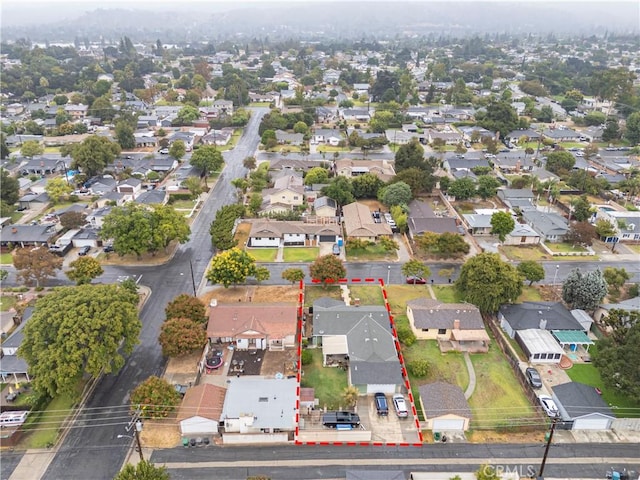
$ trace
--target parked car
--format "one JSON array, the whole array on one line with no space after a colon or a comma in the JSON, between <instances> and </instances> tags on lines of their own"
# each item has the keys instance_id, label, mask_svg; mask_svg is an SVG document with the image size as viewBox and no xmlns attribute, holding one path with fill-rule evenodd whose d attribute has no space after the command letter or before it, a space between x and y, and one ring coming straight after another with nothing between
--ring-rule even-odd
<instances>
[{"instance_id":1,"label":"parked car","mask_svg":"<svg viewBox=\"0 0 640 480\"><path fill-rule=\"evenodd\" d=\"M91 248L90 246L82 246L78 253L79 256L85 256L90 252Z\"/></svg>"},{"instance_id":2,"label":"parked car","mask_svg":"<svg viewBox=\"0 0 640 480\"><path fill-rule=\"evenodd\" d=\"M114 248L113 245L109 244L103 246L103 252L107 253L114 252Z\"/></svg>"},{"instance_id":3,"label":"parked car","mask_svg":"<svg viewBox=\"0 0 640 480\"><path fill-rule=\"evenodd\" d=\"M332 253L335 255L340 255L341 251L340 247L336 242L332 247Z\"/></svg>"},{"instance_id":4,"label":"parked car","mask_svg":"<svg viewBox=\"0 0 640 480\"><path fill-rule=\"evenodd\" d=\"M324 413L321 418L323 426L330 428L342 428L346 427L355 428L360 425L360 419L358 414L346 411L334 411Z\"/></svg>"},{"instance_id":5,"label":"parked car","mask_svg":"<svg viewBox=\"0 0 640 480\"><path fill-rule=\"evenodd\" d=\"M542 386L542 382L541 377L539 373L535 368L531 367L530 367L525 370L525 374L530 385L534 388L541 388Z\"/></svg>"},{"instance_id":6,"label":"parked car","mask_svg":"<svg viewBox=\"0 0 640 480\"><path fill-rule=\"evenodd\" d=\"M408 417L407 405L404 398L403 394L394 394L392 398L395 410L398 417L403 418Z\"/></svg>"},{"instance_id":7,"label":"parked car","mask_svg":"<svg viewBox=\"0 0 640 480\"><path fill-rule=\"evenodd\" d=\"M169 149L167 148L163 148L159 150L159 153L162 154L167 154L169 153Z\"/></svg>"},{"instance_id":8,"label":"parked car","mask_svg":"<svg viewBox=\"0 0 640 480\"><path fill-rule=\"evenodd\" d=\"M383 392L379 392L374 395L374 400L377 412L378 415L383 416L388 416L388 405L386 396Z\"/></svg>"},{"instance_id":9,"label":"parked car","mask_svg":"<svg viewBox=\"0 0 640 480\"><path fill-rule=\"evenodd\" d=\"M406 283L409 284L426 284L426 279L422 278L423 277L412 276L408 276L406 280Z\"/></svg>"},{"instance_id":10,"label":"parked car","mask_svg":"<svg viewBox=\"0 0 640 480\"><path fill-rule=\"evenodd\" d=\"M558 408L554 401L550 396L546 395L540 395L538 398L541 405L543 409L548 416L552 418L557 416L559 412Z\"/></svg>"}]
</instances>

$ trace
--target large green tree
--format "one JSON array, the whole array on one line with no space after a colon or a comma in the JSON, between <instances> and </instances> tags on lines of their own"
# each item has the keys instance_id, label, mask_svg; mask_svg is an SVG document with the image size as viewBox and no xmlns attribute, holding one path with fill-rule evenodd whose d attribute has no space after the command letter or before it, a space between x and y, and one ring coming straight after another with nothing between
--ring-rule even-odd
<instances>
[{"instance_id":1,"label":"large green tree","mask_svg":"<svg viewBox=\"0 0 640 480\"><path fill-rule=\"evenodd\" d=\"M526 261L522 261L517 267L518 272L522 275L523 278L529 281L529 285L532 285L532 283L545 279L545 272L543 266L539 263L532 260L528 260Z\"/></svg>"},{"instance_id":2,"label":"large green tree","mask_svg":"<svg viewBox=\"0 0 640 480\"><path fill-rule=\"evenodd\" d=\"M254 276L256 272L256 267L255 258L245 251L235 247L228 250L218 253L212 260L206 275L207 279L215 284L220 284L227 288L231 285L243 284L249 276Z\"/></svg>"},{"instance_id":3,"label":"large green tree","mask_svg":"<svg viewBox=\"0 0 640 480\"><path fill-rule=\"evenodd\" d=\"M412 259L402 265L401 270L405 277L426 277L430 276L430 271L429 267L422 262L418 260Z\"/></svg>"},{"instance_id":4,"label":"large green tree","mask_svg":"<svg viewBox=\"0 0 640 480\"><path fill-rule=\"evenodd\" d=\"M19 192L19 183L17 178L11 176L7 170L0 168L0 200L4 202L8 205L12 205L16 203L20 197Z\"/></svg>"},{"instance_id":5,"label":"large green tree","mask_svg":"<svg viewBox=\"0 0 640 480\"><path fill-rule=\"evenodd\" d=\"M114 480L170 480L170 475L165 466L157 466L147 460L143 460L134 465L130 463L124 466L122 470L114 477Z\"/></svg>"},{"instance_id":6,"label":"large green tree","mask_svg":"<svg viewBox=\"0 0 640 480\"><path fill-rule=\"evenodd\" d=\"M313 280L317 280L326 285L328 283L336 283L346 275L346 270L342 261L335 255L325 255L317 258L310 266L310 274Z\"/></svg>"},{"instance_id":7,"label":"large green tree","mask_svg":"<svg viewBox=\"0 0 640 480\"><path fill-rule=\"evenodd\" d=\"M400 172L403 170L410 168L418 168L424 171L425 164L424 149L417 139L413 139L408 143L400 146L395 156L395 168L396 172Z\"/></svg>"},{"instance_id":8,"label":"large green tree","mask_svg":"<svg viewBox=\"0 0 640 480\"><path fill-rule=\"evenodd\" d=\"M203 324L194 322L193 320L186 318L170 318L163 323L159 337L159 342L162 348L163 354L168 357L176 357L194 352L203 349L206 342L207 334Z\"/></svg>"},{"instance_id":9,"label":"large green tree","mask_svg":"<svg viewBox=\"0 0 640 480\"><path fill-rule=\"evenodd\" d=\"M351 182L347 177L341 176L336 176L330 183L322 189L322 194L334 199L338 205L342 206L354 202L353 187Z\"/></svg>"},{"instance_id":10,"label":"large green tree","mask_svg":"<svg viewBox=\"0 0 640 480\"><path fill-rule=\"evenodd\" d=\"M476 119L479 125L491 131L498 132L501 139L518 127L518 123L519 119L516 111L508 101L496 100L487 105L486 110L477 112Z\"/></svg>"},{"instance_id":11,"label":"large green tree","mask_svg":"<svg viewBox=\"0 0 640 480\"><path fill-rule=\"evenodd\" d=\"M22 156L29 158L36 156L42 155L44 152L44 147L37 141L33 140L29 140L24 142L21 146L20 152Z\"/></svg>"},{"instance_id":12,"label":"large green tree","mask_svg":"<svg viewBox=\"0 0 640 480\"><path fill-rule=\"evenodd\" d=\"M472 178L468 177L464 177L456 179L452 182L447 191L448 195L454 196L458 200L466 200L474 197L476 193L476 186L475 182Z\"/></svg>"},{"instance_id":13,"label":"large green tree","mask_svg":"<svg viewBox=\"0 0 640 480\"><path fill-rule=\"evenodd\" d=\"M607 386L624 395L633 398L636 402L640 402L640 366L640 322L636 322L622 336L604 338L598 342L598 348L594 360L594 364L599 371L601 377Z\"/></svg>"},{"instance_id":14,"label":"large green tree","mask_svg":"<svg viewBox=\"0 0 640 480\"><path fill-rule=\"evenodd\" d=\"M176 140L172 142L172 143L169 149L169 155L170 155L180 161L186 153L186 148L185 144L183 140Z\"/></svg>"},{"instance_id":15,"label":"large green tree","mask_svg":"<svg viewBox=\"0 0 640 480\"><path fill-rule=\"evenodd\" d=\"M191 164L202 171L206 181L207 176L212 172L221 170L224 164L224 160L220 151L218 151L216 147L211 145L205 145L194 151L191 157L190 162Z\"/></svg>"},{"instance_id":16,"label":"large green tree","mask_svg":"<svg viewBox=\"0 0 640 480\"><path fill-rule=\"evenodd\" d=\"M502 260L498 254L492 253L482 253L467 260L462 267L460 275L455 284L456 289L460 292L464 300L477 306L482 312L489 313L496 312L502 304L515 301L522 292L522 278L515 268Z\"/></svg>"},{"instance_id":17,"label":"large green tree","mask_svg":"<svg viewBox=\"0 0 640 480\"><path fill-rule=\"evenodd\" d=\"M131 393L130 401L132 410L140 410L142 418L158 419L167 417L174 411L180 402L181 397L173 385L166 380L156 376L151 376L135 388Z\"/></svg>"},{"instance_id":18,"label":"large green tree","mask_svg":"<svg viewBox=\"0 0 640 480\"><path fill-rule=\"evenodd\" d=\"M397 205L406 205L412 200L412 193L409 185L403 182L396 182L385 187L379 191L379 198L383 204L389 207Z\"/></svg>"},{"instance_id":19,"label":"large green tree","mask_svg":"<svg viewBox=\"0 0 640 480\"><path fill-rule=\"evenodd\" d=\"M67 196L73 191L73 187L71 187L67 181L60 177L56 177L48 180L45 187L45 191L51 200L52 203L55 204L59 202L62 198Z\"/></svg>"},{"instance_id":20,"label":"large green tree","mask_svg":"<svg viewBox=\"0 0 640 480\"><path fill-rule=\"evenodd\" d=\"M213 247L218 250L226 250L236 246L237 242L232 233L235 221L243 216L245 212L245 206L237 204L222 206L216 213L215 220L211 223L209 231Z\"/></svg>"},{"instance_id":21,"label":"large green tree","mask_svg":"<svg viewBox=\"0 0 640 480\"><path fill-rule=\"evenodd\" d=\"M491 227L492 225L491 234L493 235L497 235L500 240L500 242L504 242L506 236L512 232L515 227L515 221L510 213L500 211L492 214L491 219Z\"/></svg>"},{"instance_id":22,"label":"large green tree","mask_svg":"<svg viewBox=\"0 0 640 480\"><path fill-rule=\"evenodd\" d=\"M578 267L569 273L562 286L562 297L564 301L574 309L581 309L589 311L594 311L602 301L606 295L608 290L608 286L601 270L598 269L583 273Z\"/></svg>"},{"instance_id":23,"label":"large green tree","mask_svg":"<svg viewBox=\"0 0 640 480\"><path fill-rule=\"evenodd\" d=\"M547 154L546 167L548 171L558 174L565 174L571 171L571 170L575 164L575 158L570 152L564 151L558 151L556 152L551 152Z\"/></svg>"},{"instance_id":24,"label":"large green tree","mask_svg":"<svg viewBox=\"0 0 640 480\"><path fill-rule=\"evenodd\" d=\"M171 301L165 309L165 314L167 319L176 318L186 318L198 323L203 324L207 322L206 311L204 303L197 297L186 294L180 294Z\"/></svg>"},{"instance_id":25,"label":"large green tree","mask_svg":"<svg viewBox=\"0 0 640 480\"><path fill-rule=\"evenodd\" d=\"M285 280L294 284L301 281L305 279L305 274L303 270L298 268L289 268L282 271L281 277Z\"/></svg>"},{"instance_id":26,"label":"large green tree","mask_svg":"<svg viewBox=\"0 0 640 480\"><path fill-rule=\"evenodd\" d=\"M118 143L112 142L108 138L95 135L91 135L82 142L71 147L70 152L72 159L71 168L76 169L80 169L87 177L91 177L102 172L107 166L113 163L115 159L120 153L121 149Z\"/></svg>"},{"instance_id":27,"label":"large green tree","mask_svg":"<svg viewBox=\"0 0 640 480\"><path fill-rule=\"evenodd\" d=\"M329 178L329 172L327 169L320 167L312 167L306 174L304 178L304 185L324 184L328 182Z\"/></svg>"},{"instance_id":28,"label":"large green tree","mask_svg":"<svg viewBox=\"0 0 640 480\"><path fill-rule=\"evenodd\" d=\"M135 148L136 146L133 127L127 122L123 120L116 122L115 130L115 134L116 140L122 149L127 149L127 150Z\"/></svg>"},{"instance_id":29,"label":"large green tree","mask_svg":"<svg viewBox=\"0 0 640 480\"><path fill-rule=\"evenodd\" d=\"M24 329L24 339L17 353L26 360L33 379L34 390L53 397L65 393L74 394L79 380L85 375L96 377L101 374L117 372L125 363L125 357L130 354L138 340L141 324L138 318L137 306L138 295L119 285L81 285L74 287L61 287L37 301L34 312Z\"/></svg>"},{"instance_id":30,"label":"large green tree","mask_svg":"<svg viewBox=\"0 0 640 480\"><path fill-rule=\"evenodd\" d=\"M370 173L365 173L365 174L354 177L351 181L353 189L353 195L356 199L367 198L377 198L378 192L384 185L384 183L377 175Z\"/></svg>"},{"instance_id":31,"label":"large green tree","mask_svg":"<svg viewBox=\"0 0 640 480\"><path fill-rule=\"evenodd\" d=\"M634 112L627 118L626 123L626 127L624 137L633 145L640 144L640 112Z\"/></svg>"}]
</instances>

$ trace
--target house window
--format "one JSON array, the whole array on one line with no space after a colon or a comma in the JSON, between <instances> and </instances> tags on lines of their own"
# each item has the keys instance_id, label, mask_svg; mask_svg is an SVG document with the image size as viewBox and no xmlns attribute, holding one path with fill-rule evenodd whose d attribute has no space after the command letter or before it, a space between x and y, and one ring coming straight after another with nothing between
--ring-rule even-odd
<instances>
[{"instance_id":1,"label":"house window","mask_svg":"<svg viewBox=\"0 0 640 480\"><path fill-rule=\"evenodd\" d=\"M533 355L533 359L535 360L539 360L540 356L541 355L537 353Z\"/></svg>"},{"instance_id":2,"label":"house window","mask_svg":"<svg viewBox=\"0 0 640 480\"><path fill-rule=\"evenodd\" d=\"M427 329L422 329L423 332L428 332L429 331L428 327Z\"/></svg>"},{"instance_id":3,"label":"house window","mask_svg":"<svg viewBox=\"0 0 640 480\"><path fill-rule=\"evenodd\" d=\"M293 200L297 200L300 198L298 196L294 196L293 199Z\"/></svg>"},{"instance_id":4,"label":"house window","mask_svg":"<svg viewBox=\"0 0 640 480\"><path fill-rule=\"evenodd\" d=\"M270 242L271 241L275 240L275 237L269 237Z\"/></svg>"},{"instance_id":5,"label":"house window","mask_svg":"<svg viewBox=\"0 0 640 480\"><path fill-rule=\"evenodd\" d=\"M259 397L259 402L268 402L268 397Z\"/></svg>"},{"instance_id":6,"label":"house window","mask_svg":"<svg viewBox=\"0 0 640 480\"><path fill-rule=\"evenodd\" d=\"M438 333L439 335L443 335L446 334L447 330L448 329L438 329Z\"/></svg>"}]
</instances>

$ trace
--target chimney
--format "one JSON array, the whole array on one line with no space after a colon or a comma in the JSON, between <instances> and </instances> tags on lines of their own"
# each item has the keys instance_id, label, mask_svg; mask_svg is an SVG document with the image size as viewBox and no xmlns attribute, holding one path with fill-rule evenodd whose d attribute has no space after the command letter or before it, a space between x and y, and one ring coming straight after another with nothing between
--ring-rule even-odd
<instances>
[{"instance_id":1,"label":"chimney","mask_svg":"<svg viewBox=\"0 0 640 480\"><path fill-rule=\"evenodd\" d=\"M17 233L17 231L18 231L16 227L13 227L11 231L12 231L13 234Z\"/></svg>"},{"instance_id":2,"label":"chimney","mask_svg":"<svg viewBox=\"0 0 640 480\"><path fill-rule=\"evenodd\" d=\"M455 319L454 321L453 328L455 330L459 330L460 328L460 321L459 319Z\"/></svg>"}]
</instances>

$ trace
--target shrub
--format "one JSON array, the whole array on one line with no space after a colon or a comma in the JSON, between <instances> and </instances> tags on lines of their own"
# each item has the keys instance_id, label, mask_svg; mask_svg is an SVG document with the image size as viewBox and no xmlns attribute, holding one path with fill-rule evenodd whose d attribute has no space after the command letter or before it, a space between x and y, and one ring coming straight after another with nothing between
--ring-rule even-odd
<instances>
[{"instance_id":1,"label":"shrub","mask_svg":"<svg viewBox=\"0 0 640 480\"><path fill-rule=\"evenodd\" d=\"M404 345L408 347L414 344L416 340L416 336L415 335L409 326L402 326L397 328L397 332L398 340Z\"/></svg>"},{"instance_id":2,"label":"shrub","mask_svg":"<svg viewBox=\"0 0 640 480\"><path fill-rule=\"evenodd\" d=\"M416 377L422 378L427 376L429 372L430 368L429 363L425 360L416 360L409 363L408 366L409 371Z\"/></svg>"},{"instance_id":3,"label":"shrub","mask_svg":"<svg viewBox=\"0 0 640 480\"><path fill-rule=\"evenodd\" d=\"M312 363L312 355L311 351L307 350L302 350L301 355L301 361L302 365L307 365Z\"/></svg>"}]
</instances>

